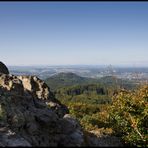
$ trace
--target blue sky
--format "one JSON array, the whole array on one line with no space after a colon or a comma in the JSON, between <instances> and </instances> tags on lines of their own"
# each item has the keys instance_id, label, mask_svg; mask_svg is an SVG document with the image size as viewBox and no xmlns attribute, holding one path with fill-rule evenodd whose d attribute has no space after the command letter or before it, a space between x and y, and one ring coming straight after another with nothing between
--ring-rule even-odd
<instances>
[{"instance_id":1,"label":"blue sky","mask_svg":"<svg viewBox=\"0 0 148 148\"><path fill-rule=\"evenodd\" d=\"M147 66L148 64L148 2L0 2L0 60L9 65L65 65L69 64L71 65L75 64L94 65L106 65L110 64L115 65L130 65Z\"/></svg>"}]
</instances>

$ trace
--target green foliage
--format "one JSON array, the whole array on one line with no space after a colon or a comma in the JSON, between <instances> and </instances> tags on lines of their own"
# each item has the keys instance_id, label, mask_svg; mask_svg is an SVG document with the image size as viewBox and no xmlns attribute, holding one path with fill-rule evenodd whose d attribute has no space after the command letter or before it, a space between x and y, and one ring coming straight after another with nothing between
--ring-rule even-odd
<instances>
[{"instance_id":1,"label":"green foliage","mask_svg":"<svg viewBox=\"0 0 148 148\"><path fill-rule=\"evenodd\" d=\"M113 129L119 137L120 135L126 143L136 146L146 146L147 137L148 121L148 108L147 103L148 99L147 96L148 96L147 92L148 88L143 88L137 91L133 91L138 86L133 82L125 80L118 79L115 77L109 76L98 79L84 78L71 73L66 74L62 73L47 79L47 83L52 90L54 90L55 97L59 100L69 108L70 114L77 118L80 122L83 128L88 131L93 130L98 130L102 129L102 131L109 131L110 134ZM123 91L120 92L121 88ZM125 91L127 89L130 91ZM112 100L112 96L114 96Z\"/></svg>"},{"instance_id":2,"label":"green foliage","mask_svg":"<svg viewBox=\"0 0 148 148\"><path fill-rule=\"evenodd\" d=\"M56 98L59 98L63 103L67 103L65 102L70 101L74 103L79 102L89 104L103 104L110 103L111 100L107 94L107 90L102 86L98 84L90 84L86 85L78 85L67 87L62 88L57 90L55 93Z\"/></svg>"},{"instance_id":3,"label":"green foliage","mask_svg":"<svg viewBox=\"0 0 148 148\"><path fill-rule=\"evenodd\" d=\"M106 127L104 128L109 127L109 122L105 119L107 119L108 114L105 110L107 109L107 105L94 104L80 103L81 102L73 103L69 102L68 104L67 102L67 105L70 111L70 115L71 114L78 119L85 130L93 130L99 128Z\"/></svg>"},{"instance_id":4,"label":"green foliage","mask_svg":"<svg viewBox=\"0 0 148 148\"><path fill-rule=\"evenodd\" d=\"M146 86L139 89L140 90L132 91L126 91L124 90L120 92L120 93L113 97L112 104L110 108L110 119L112 123L114 129L118 135L122 136L123 139L128 143L135 146L148 146L146 143L148 139L148 86Z\"/></svg>"},{"instance_id":5,"label":"green foliage","mask_svg":"<svg viewBox=\"0 0 148 148\"><path fill-rule=\"evenodd\" d=\"M109 124L107 120L106 120L108 113L106 112L107 110L107 105L111 103L111 99L109 98L107 90L101 85L99 84L88 84L86 85L77 85L61 88L56 91L55 96L64 104L68 106L71 115L72 115L78 119L85 130L93 130L99 128L105 127L105 128L109 126Z\"/></svg>"}]
</instances>

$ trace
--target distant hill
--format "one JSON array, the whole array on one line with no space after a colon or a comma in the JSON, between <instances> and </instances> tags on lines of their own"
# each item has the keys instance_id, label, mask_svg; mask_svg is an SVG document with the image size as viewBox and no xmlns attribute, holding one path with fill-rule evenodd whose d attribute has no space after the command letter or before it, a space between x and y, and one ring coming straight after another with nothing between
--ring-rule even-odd
<instances>
[{"instance_id":1,"label":"distant hill","mask_svg":"<svg viewBox=\"0 0 148 148\"><path fill-rule=\"evenodd\" d=\"M131 88L135 86L132 83L132 82L125 80L119 79L112 76L107 76L100 78L92 78L77 76L79 75L69 72L71 73L62 73L64 72L60 73L54 75L50 77L45 80L46 83L53 91L63 87L71 86L75 85L92 84L102 84L107 87L109 86L112 87L122 87L130 89Z\"/></svg>"},{"instance_id":2,"label":"distant hill","mask_svg":"<svg viewBox=\"0 0 148 148\"><path fill-rule=\"evenodd\" d=\"M122 88L131 90L136 88L137 84L135 84L135 82L128 80L118 78L114 76L106 76L104 77L103 77L98 80L100 84L104 85L104 86L116 89L118 89Z\"/></svg>"},{"instance_id":3,"label":"distant hill","mask_svg":"<svg viewBox=\"0 0 148 148\"><path fill-rule=\"evenodd\" d=\"M74 85L83 84L93 83L97 80L90 78L82 77L70 72L71 73L59 73L46 79L45 81L48 86L53 90L66 86L70 86Z\"/></svg>"}]
</instances>

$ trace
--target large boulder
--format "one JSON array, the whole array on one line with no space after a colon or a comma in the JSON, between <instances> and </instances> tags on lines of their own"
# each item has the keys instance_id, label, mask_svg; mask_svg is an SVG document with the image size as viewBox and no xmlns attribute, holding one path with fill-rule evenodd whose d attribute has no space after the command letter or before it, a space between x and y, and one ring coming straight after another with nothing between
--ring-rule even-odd
<instances>
[{"instance_id":1,"label":"large boulder","mask_svg":"<svg viewBox=\"0 0 148 148\"><path fill-rule=\"evenodd\" d=\"M9 74L9 70L8 69L5 65L5 64L0 61L0 73L7 74Z\"/></svg>"},{"instance_id":2,"label":"large boulder","mask_svg":"<svg viewBox=\"0 0 148 148\"><path fill-rule=\"evenodd\" d=\"M83 131L78 121L74 119L68 114L68 110L66 106L62 104L57 100L55 98L53 94L50 90L48 86L41 80L35 76L16 76L9 74L0 74L0 146L75 146L82 146L84 143L84 138Z\"/></svg>"}]
</instances>

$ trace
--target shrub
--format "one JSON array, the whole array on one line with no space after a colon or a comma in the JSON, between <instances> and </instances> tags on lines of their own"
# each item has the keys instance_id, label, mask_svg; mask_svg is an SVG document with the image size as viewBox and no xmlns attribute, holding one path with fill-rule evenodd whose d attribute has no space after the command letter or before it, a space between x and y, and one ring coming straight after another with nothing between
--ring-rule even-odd
<instances>
[{"instance_id":1,"label":"shrub","mask_svg":"<svg viewBox=\"0 0 148 148\"><path fill-rule=\"evenodd\" d=\"M110 119L112 123L113 127L113 128L118 135L122 137L125 142L133 146L148 146L146 142L147 142L148 138L148 86L144 86L135 91L126 91L124 90L120 92L115 96L114 96L112 100L112 104L110 108Z\"/></svg>"}]
</instances>

